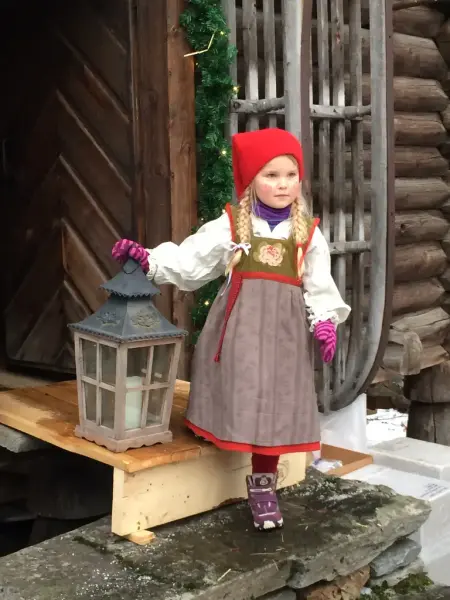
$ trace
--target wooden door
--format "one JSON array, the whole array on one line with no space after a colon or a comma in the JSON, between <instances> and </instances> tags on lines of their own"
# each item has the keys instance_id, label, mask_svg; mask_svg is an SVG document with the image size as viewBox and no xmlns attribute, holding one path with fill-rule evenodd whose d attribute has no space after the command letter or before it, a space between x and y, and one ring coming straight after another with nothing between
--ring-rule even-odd
<instances>
[{"instance_id":1,"label":"wooden door","mask_svg":"<svg viewBox=\"0 0 450 600\"><path fill-rule=\"evenodd\" d=\"M7 269L3 273L5 350L10 362L66 371L74 367L72 343L66 324L80 319L95 310L106 298L99 285L118 271L110 256L111 247L118 238L127 236L154 243L170 238L170 172L166 134L167 88L167 63L163 60L166 35L164 1L153 0L80 0L69 2L52 0L47 2L31 2L19 11L10 10L7 26L3 18L3 56L8 56L1 67L10 93L0 101L0 134L3 141L3 163L2 194L8 206L4 208L3 243L10 250ZM158 219L146 219L146 212L154 208L148 190L156 191L158 200ZM146 42L144 61L141 41L149 37L153 43ZM170 314L170 297L162 310ZM161 81L152 89L157 76ZM149 167L142 169L144 158Z\"/></svg>"}]
</instances>

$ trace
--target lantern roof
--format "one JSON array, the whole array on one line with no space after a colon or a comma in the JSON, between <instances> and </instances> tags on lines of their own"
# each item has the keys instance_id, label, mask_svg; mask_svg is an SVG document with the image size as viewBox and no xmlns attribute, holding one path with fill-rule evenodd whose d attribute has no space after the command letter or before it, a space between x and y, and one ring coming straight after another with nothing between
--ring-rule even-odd
<instances>
[{"instance_id":1,"label":"lantern roof","mask_svg":"<svg viewBox=\"0 0 450 600\"><path fill-rule=\"evenodd\" d=\"M158 310L153 303L152 297L160 293L158 289L147 277L139 264L130 258L115 277L101 286L110 294L108 300L94 313L78 323L70 324L69 328L78 332L109 339L120 343L186 336L187 332L178 328L167 320Z\"/></svg>"}]
</instances>

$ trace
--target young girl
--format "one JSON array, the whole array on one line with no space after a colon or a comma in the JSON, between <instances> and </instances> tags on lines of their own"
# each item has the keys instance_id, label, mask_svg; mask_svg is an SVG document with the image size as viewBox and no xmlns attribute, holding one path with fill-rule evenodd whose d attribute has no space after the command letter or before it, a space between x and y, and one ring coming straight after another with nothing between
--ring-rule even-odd
<instances>
[{"instance_id":1,"label":"young girl","mask_svg":"<svg viewBox=\"0 0 450 600\"><path fill-rule=\"evenodd\" d=\"M252 453L253 474L247 478L248 495L255 528L261 531L284 525L276 494L277 468L279 457L282 453L307 452L319 449L320 435L313 366L313 337L319 341L322 359L326 362L332 360L336 345L336 326L347 318L350 308L344 303L330 273L330 256L327 243L317 226L319 221L309 217L301 193L303 166L302 148L296 138L286 131L274 128L234 135L232 142L233 172L239 207L227 205L225 214L204 226L178 246L170 241L150 250L128 240L121 240L113 247L113 255L120 263L130 256L138 260L157 285L171 283L186 291L192 291L224 274L229 277L212 306L196 347L193 362L189 405L186 417L187 426L197 435L225 450Z\"/></svg>"}]
</instances>

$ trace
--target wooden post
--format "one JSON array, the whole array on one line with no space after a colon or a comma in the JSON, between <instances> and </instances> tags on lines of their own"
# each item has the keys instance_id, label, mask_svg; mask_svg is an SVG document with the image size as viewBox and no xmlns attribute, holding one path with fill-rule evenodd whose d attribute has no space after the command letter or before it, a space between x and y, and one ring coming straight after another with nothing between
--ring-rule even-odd
<instances>
[{"instance_id":1,"label":"wooden post","mask_svg":"<svg viewBox=\"0 0 450 600\"><path fill-rule=\"evenodd\" d=\"M171 239L176 243L180 243L191 234L193 228L197 221L196 141L195 122L194 58L184 56L191 51L188 45L183 31L180 27L179 19L185 7L185 0L167 0L167 27L168 79L169 133L170 163L171 202ZM190 312L193 302L193 295L174 290L172 314L172 321L179 327L191 331L191 319ZM190 353L187 341L181 357L178 377L185 380L189 379Z\"/></svg>"},{"instance_id":2,"label":"wooden post","mask_svg":"<svg viewBox=\"0 0 450 600\"><path fill-rule=\"evenodd\" d=\"M135 0L129 4L130 16L131 78L135 175L134 193L135 209L134 219L137 227L137 240L150 248L171 239L171 188L169 134L167 31L167 0ZM168 320L172 318L172 289L168 286L162 286L160 296L155 297L155 304Z\"/></svg>"}]
</instances>

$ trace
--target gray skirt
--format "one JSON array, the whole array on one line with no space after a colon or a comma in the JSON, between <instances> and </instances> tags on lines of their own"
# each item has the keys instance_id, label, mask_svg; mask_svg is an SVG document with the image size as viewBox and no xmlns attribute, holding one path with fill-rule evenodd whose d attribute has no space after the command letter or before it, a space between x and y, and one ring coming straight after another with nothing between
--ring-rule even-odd
<instances>
[{"instance_id":1,"label":"gray skirt","mask_svg":"<svg viewBox=\"0 0 450 600\"><path fill-rule=\"evenodd\" d=\"M189 422L222 441L268 447L308 444L318 442L320 435L317 401L314 386L313 341L308 325L302 289L293 285L260 279L245 279L229 319L219 362L214 361L223 327L228 294L220 292L214 302L198 341L194 354L189 403L186 417Z\"/></svg>"}]
</instances>

